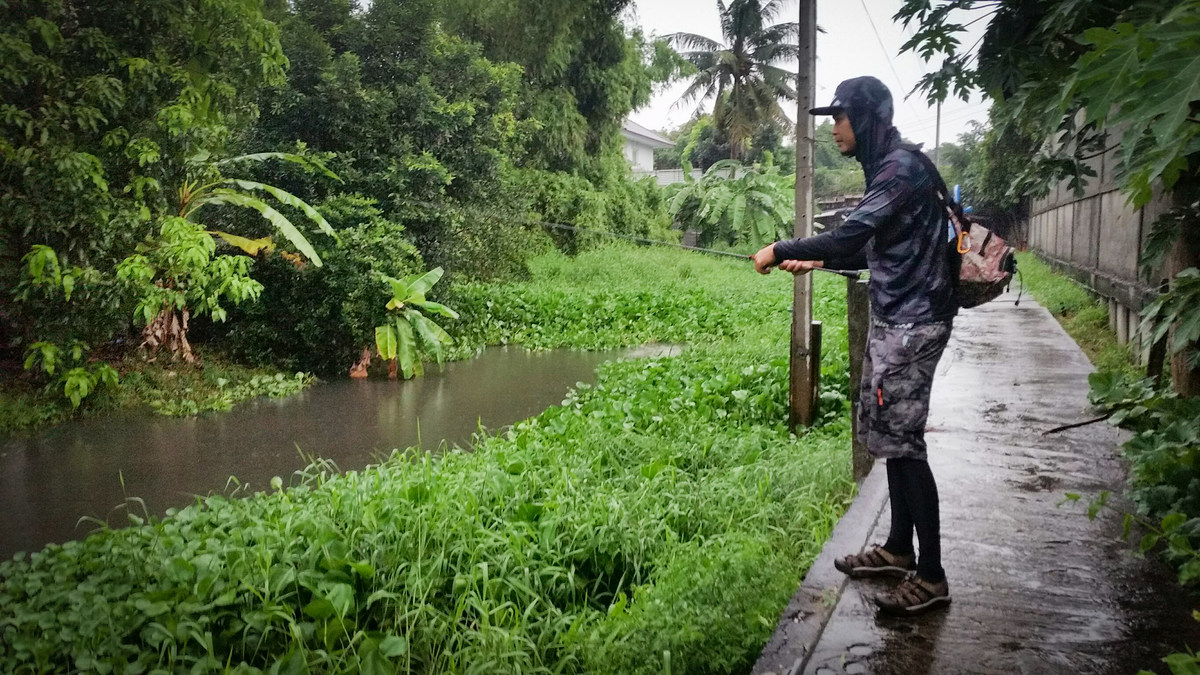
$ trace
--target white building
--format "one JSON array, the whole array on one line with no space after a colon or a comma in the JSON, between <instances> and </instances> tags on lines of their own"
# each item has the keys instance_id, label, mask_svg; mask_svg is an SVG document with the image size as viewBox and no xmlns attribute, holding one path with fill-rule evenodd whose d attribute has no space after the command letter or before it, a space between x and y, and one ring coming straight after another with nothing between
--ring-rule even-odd
<instances>
[{"instance_id":1,"label":"white building","mask_svg":"<svg viewBox=\"0 0 1200 675\"><path fill-rule=\"evenodd\" d=\"M623 152L635 175L646 175L654 172L654 149L674 147L675 143L655 132L627 119L623 124L622 133L625 140Z\"/></svg>"}]
</instances>

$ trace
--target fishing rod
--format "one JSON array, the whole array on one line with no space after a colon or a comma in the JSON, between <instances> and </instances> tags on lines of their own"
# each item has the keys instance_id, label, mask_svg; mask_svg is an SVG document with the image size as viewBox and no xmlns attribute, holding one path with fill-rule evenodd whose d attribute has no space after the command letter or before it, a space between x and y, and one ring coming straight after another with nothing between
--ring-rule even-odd
<instances>
[{"instance_id":1,"label":"fishing rod","mask_svg":"<svg viewBox=\"0 0 1200 675\"><path fill-rule=\"evenodd\" d=\"M577 232L599 234L633 241L644 244L666 246L691 251L742 260L752 260L754 255L749 255L680 244L661 240L654 240L623 234L563 224L537 221L531 221L546 227ZM835 270L817 267L813 270L835 274L857 280L861 278L861 274L856 271Z\"/></svg>"}]
</instances>

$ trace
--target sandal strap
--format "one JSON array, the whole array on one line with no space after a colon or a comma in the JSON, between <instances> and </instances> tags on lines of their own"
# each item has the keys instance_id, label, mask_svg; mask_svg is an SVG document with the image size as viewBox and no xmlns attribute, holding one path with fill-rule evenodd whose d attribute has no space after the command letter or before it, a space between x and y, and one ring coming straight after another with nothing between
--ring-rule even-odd
<instances>
[{"instance_id":1,"label":"sandal strap","mask_svg":"<svg viewBox=\"0 0 1200 675\"><path fill-rule=\"evenodd\" d=\"M893 597L898 603L902 603L907 606L914 606L922 604L934 598L937 594L934 588L928 583L914 575L904 580L892 593Z\"/></svg>"}]
</instances>

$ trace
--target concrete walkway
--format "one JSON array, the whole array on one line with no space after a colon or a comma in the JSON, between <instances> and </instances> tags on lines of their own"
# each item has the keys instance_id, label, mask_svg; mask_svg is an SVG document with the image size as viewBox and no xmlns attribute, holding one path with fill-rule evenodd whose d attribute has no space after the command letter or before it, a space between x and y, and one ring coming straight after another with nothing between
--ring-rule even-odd
<instances>
[{"instance_id":1,"label":"concrete walkway","mask_svg":"<svg viewBox=\"0 0 1200 675\"><path fill-rule=\"evenodd\" d=\"M883 581L848 581L831 567L833 559L886 539L889 521L885 468L879 461L787 609L755 668L756 673L832 675L836 673L1133 673L1142 667L1169 672L1159 659L1187 644L1200 649L1200 624L1191 618L1191 605L1164 564L1135 557L1120 537L1121 516L1108 510L1089 522L1081 505L1058 505L1065 493L1122 492L1125 474L1119 448L1125 433L1100 423L1045 437L1041 431L1090 417L1086 397L1091 364L1053 317L1027 296L1017 308L1009 296L961 314L935 381L927 438L931 464L940 488L944 560L953 599L950 608L909 620L876 615L872 597L890 585Z\"/></svg>"}]
</instances>

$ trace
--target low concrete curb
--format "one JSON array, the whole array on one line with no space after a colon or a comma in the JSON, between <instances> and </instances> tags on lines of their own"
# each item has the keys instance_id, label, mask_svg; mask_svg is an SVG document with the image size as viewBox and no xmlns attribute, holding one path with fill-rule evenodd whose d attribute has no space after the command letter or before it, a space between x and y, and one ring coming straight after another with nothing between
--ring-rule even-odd
<instances>
[{"instance_id":1,"label":"low concrete curb","mask_svg":"<svg viewBox=\"0 0 1200 675\"><path fill-rule=\"evenodd\" d=\"M855 500L840 520L779 619L776 630L762 652L752 671L756 675L797 675L803 671L848 581L847 577L835 569L833 563L837 557L863 551L888 499L885 463L877 462L861 484Z\"/></svg>"}]
</instances>

